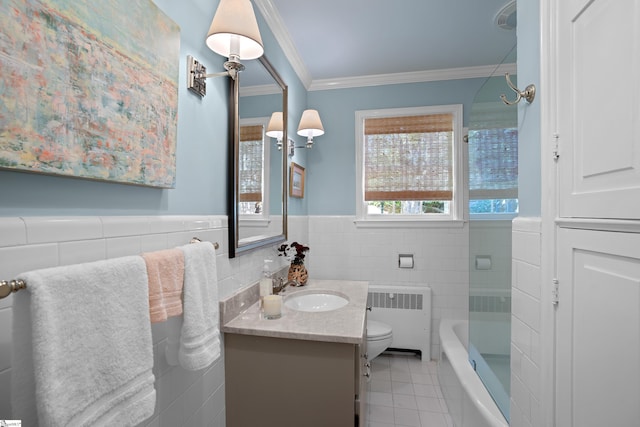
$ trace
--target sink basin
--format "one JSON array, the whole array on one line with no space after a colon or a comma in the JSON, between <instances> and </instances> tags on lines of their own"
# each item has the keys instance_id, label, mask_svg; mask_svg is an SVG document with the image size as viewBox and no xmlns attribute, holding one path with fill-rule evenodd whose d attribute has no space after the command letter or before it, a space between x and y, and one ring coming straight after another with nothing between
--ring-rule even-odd
<instances>
[{"instance_id":1,"label":"sink basin","mask_svg":"<svg viewBox=\"0 0 640 427\"><path fill-rule=\"evenodd\" d=\"M288 308L294 310L308 312L323 312L335 310L343 307L347 305L349 301L347 297L324 291L311 291L313 292L297 293L286 298L285 297L284 305Z\"/></svg>"}]
</instances>

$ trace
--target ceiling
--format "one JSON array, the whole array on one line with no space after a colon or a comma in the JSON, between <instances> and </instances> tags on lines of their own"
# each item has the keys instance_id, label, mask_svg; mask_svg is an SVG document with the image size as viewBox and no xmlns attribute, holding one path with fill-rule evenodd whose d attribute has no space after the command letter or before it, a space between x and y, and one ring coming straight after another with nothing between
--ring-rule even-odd
<instances>
[{"instance_id":1,"label":"ceiling","mask_svg":"<svg viewBox=\"0 0 640 427\"><path fill-rule=\"evenodd\" d=\"M306 87L375 76L389 78L408 74L413 75L456 69L483 68L500 64L516 43L516 29L502 29L496 23L496 18L505 6L511 9L501 15L508 23L515 24L515 1L508 0L254 0Z\"/></svg>"}]
</instances>

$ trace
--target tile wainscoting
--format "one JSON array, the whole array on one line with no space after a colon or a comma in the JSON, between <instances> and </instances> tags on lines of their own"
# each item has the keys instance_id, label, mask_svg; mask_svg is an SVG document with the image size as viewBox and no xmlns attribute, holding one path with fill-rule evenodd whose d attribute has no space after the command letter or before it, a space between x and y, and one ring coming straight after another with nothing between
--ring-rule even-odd
<instances>
[{"instance_id":1,"label":"tile wainscoting","mask_svg":"<svg viewBox=\"0 0 640 427\"><path fill-rule=\"evenodd\" d=\"M274 248L258 250L234 259L228 259L227 216L192 216L112 216L54 217L0 217L0 280L12 280L20 273L37 269L108 259L175 247L188 243L193 236L205 241L218 242L217 265L219 296L223 299L259 280L264 258L278 258ZM166 323L159 323L152 326L154 353L154 373L156 377L157 402L155 415L142 425L148 426L169 427L181 426L196 427L208 426L225 427L224 362L221 357L210 367L201 371L193 372L167 365L164 354L167 336ZM0 419L11 419L10 400L12 295L0 301L0 319L4 325L0 333ZM306 230L306 220L292 219L290 230ZM126 283L122 290L126 292Z\"/></svg>"},{"instance_id":2,"label":"tile wainscoting","mask_svg":"<svg viewBox=\"0 0 640 427\"><path fill-rule=\"evenodd\" d=\"M438 330L441 318L454 319L466 319L468 315L469 293L469 233L468 222L462 227L398 228L357 228L354 216L309 216L309 245L311 249L305 262L312 278L324 279L363 280L371 284L394 285L428 286L432 289L431 358L438 359L440 352ZM398 268L398 254L414 254L414 269Z\"/></svg>"},{"instance_id":3,"label":"tile wainscoting","mask_svg":"<svg viewBox=\"0 0 640 427\"><path fill-rule=\"evenodd\" d=\"M311 247L306 260L311 277L321 279L366 280L373 284L428 285L432 290L432 340L431 357L436 358L440 351L437 330L440 318L465 318L468 311L469 235L468 226L457 228L401 229L368 229L355 227L353 216L290 216L289 221L289 240L307 243ZM228 259L227 216L187 216L172 216L0 217L0 279L9 280L26 271L36 269L131 255L183 245L193 237L221 244L217 256L219 296L224 299L255 283L260 277L264 259L274 259L277 268L283 266L284 261L273 248L258 250L234 259ZM144 426L178 426L225 426L224 365L222 358L202 372L189 372L165 363L166 330L162 323L153 326L156 384L158 399L156 413ZM0 333L0 417L10 417L11 327L6 326ZM12 297L0 300L0 317L10 326ZM414 269L398 269L399 253L413 253L415 264Z\"/></svg>"}]
</instances>

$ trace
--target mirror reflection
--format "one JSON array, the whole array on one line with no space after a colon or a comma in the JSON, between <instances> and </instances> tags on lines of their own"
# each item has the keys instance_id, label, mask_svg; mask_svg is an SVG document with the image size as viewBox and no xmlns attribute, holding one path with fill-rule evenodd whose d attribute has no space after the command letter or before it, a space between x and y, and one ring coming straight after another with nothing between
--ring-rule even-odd
<instances>
[{"instance_id":1,"label":"mirror reflection","mask_svg":"<svg viewBox=\"0 0 640 427\"><path fill-rule=\"evenodd\" d=\"M287 89L279 75L264 56L261 59L245 62L246 68L232 84L232 112L233 134L231 152L233 156L233 162L230 166L230 181L234 183L230 191L230 213L229 217L230 243L230 256L263 246L286 240L286 194L284 190L286 182L286 153L277 148L277 139L266 135L269 120L274 112L283 112L283 133L286 128L286 103Z\"/></svg>"}]
</instances>

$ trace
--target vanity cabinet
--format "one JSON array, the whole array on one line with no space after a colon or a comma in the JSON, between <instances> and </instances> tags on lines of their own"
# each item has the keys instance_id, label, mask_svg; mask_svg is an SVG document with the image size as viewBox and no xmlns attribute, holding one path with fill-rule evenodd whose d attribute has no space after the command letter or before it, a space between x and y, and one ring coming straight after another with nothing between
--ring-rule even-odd
<instances>
[{"instance_id":1,"label":"vanity cabinet","mask_svg":"<svg viewBox=\"0 0 640 427\"><path fill-rule=\"evenodd\" d=\"M226 333L225 339L226 405L227 427L266 426L293 427L337 427L366 426L366 387L367 363L365 355L366 338L363 331L363 344L318 341Z\"/></svg>"},{"instance_id":2,"label":"vanity cabinet","mask_svg":"<svg viewBox=\"0 0 640 427\"><path fill-rule=\"evenodd\" d=\"M221 330L224 334L226 417L228 427L276 426L281 427L341 427L366 426L366 395L369 370L366 358L366 315L368 283L360 281L310 279L303 289L287 289L280 319L265 320L258 305L258 284L254 286L256 292L243 291L221 302L222 325ZM348 304L332 310L311 312L287 306L287 298L295 297L299 293L336 294L348 300Z\"/></svg>"}]
</instances>

